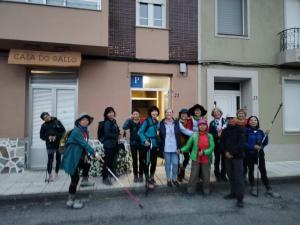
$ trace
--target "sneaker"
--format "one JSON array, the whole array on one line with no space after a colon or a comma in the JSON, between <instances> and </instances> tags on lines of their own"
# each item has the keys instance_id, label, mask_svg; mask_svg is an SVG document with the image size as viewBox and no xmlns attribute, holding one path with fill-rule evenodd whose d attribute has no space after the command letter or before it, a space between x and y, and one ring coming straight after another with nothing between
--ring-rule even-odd
<instances>
[{"instance_id":1,"label":"sneaker","mask_svg":"<svg viewBox=\"0 0 300 225\"><path fill-rule=\"evenodd\" d=\"M48 182L54 182L54 178L52 174L49 174Z\"/></svg>"},{"instance_id":2,"label":"sneaker","mask_svg":"<svg viewBox=\"0 0 300 225\"><path fill-rule=\"evenodd\" d=\"M66 206L69 207L73 207L74 201L73 199L68 199L66 203Z\"/></svg>"},{"instance_id":3,"label":"sneaker","mask_svg":"<svg viewBox=\"0 0 300 225\"><path fill-rule=\"evenodd\" d=\"M250 190L250 194L255 197L259 197L258 196L257 190L253 187L251 187Z\"/></svg>"},{"instance_id":4,"label":"sneaker","mask_svg":"<svg viewBox=\"0 0 300 225\"><path fill-rule=\"evenodd\" d=\"M149 190L150 189L154 189L155 187L155 185L151 182L149 180L148 185Z\"/></svg>"},{"instance_id":5,"label":"sneaker","mask_svg":"<svg viewBox=\"0 0 300 225\"><path fill-rule=\"evenodd\" d=\"M139 181L139 180L137 175L134 175L134 178L133 182L136 183Z\"/></svg>"},{"instance_id":6,"label":"sneaker","mask_svg":"<svg viewBox=\"0 0 300 225\"><path fill-rule=\"evenodd\" d=\"M57 180L58 178L58 173L55 173L54 179Z\"/></svg>"},{"instance_id":7,"label":"sneaker","mask_svg":"<svg viewBox=\"0 0 300 225\"><path fill-rule=\"evenodd\" d=\"M266 194L271 197L275 198L279 198L282 196L278 193L274 192L270 189L266 191Z\"/></svg>"},{"instance_id":8,"label":"sneaker","mask_svg":"<svg viewBox=\"0 0 300 225\"><path fill-rule=\"evenodd\" d=\"M238 206L236 207L243 208L244 206L244 204L242 200L238 200L236 204Z\"/></svg>"},{"instance_id":9,"label":"sneaker","mask_svg":"<svg viewBox=\"0 0 300 225\"><path fill-rule=\"evenodd\" d=\"M75 200L72 207L74 209L82 209L83 207L83 203L81 201L77 200Z\"/></svg>"},{"instance_id":10,"label":"sneaker","mask_svg":"<svg viewBox=\"0 0 300 225\"><path fill-rule=\"evenodd\" d=\"M180 186L178 182L179 181L173 180L172 182L174 186L179 187Z\"/></svg>"},{"instance_id":11,"label":"sneaker","mask_svg":"<svg viewBox=\"0 0 300 225\"><path fill-rule=\"evenodd\" d=\"M171 180L168 180L167 182L167 186L170 187L172 187L172 183Z\"/></svg>"},{"instance_id":12,"label":"sneaker","mask_svg":"<svg viewBox=\"0 0 300 225\"><path fill-rule=\"evenodd\" d=\"M139 175L139 182L142 183L143 183L144 180L143 175Z\"/></svg>"},{"instance_id":13,"label":"sneaker","mask_svg":"<svg viewBox=\"0 0 300 225\"><path fill-rule=\"evenodd\" d=\"M93 186L94 184L94 182L92 182L88 181L88 178L84 178L86 177L82 178L82 180L80 186L80 187L84 187Z\"/></svg>"},{"instance_id":14,"label":"sneaker","mask_svg":"<svg viewBox=\"0 0 300 225\"><path fill-rule=\"evenodd\" d=\"M110 180L111 179L105 178L107 179L103 179L103 183L106 185L107 185L111 186L112 184Z\"/></svg>"},{"instance_id":15,"label":"sneaker","mask_svg":"<svg viewBox=\"0 0 300 225\"><path fill-rule=\"evenodd\" d=\"M233 199L235 199L235 195L231 193L232 194L229 194L225 196L224 195L224 199L228 200Z\"/></svg>"}]
</instances>

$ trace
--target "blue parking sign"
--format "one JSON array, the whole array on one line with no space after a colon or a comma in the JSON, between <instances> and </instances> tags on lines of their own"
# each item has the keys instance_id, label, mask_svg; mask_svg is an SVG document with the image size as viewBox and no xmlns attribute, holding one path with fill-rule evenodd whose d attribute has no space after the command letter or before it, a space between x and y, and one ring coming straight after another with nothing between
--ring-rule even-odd
<instances>
[{"instance_id":1,"label":"blue parking sign","mask_svg":"<svg viewBox=\"0 0 300 225\"><path fill-rule=\"evenodd\" d=\"M131 76L131 88L143 88L143 76L139 75L135 75Z\"/></svg>"}]
</instances>

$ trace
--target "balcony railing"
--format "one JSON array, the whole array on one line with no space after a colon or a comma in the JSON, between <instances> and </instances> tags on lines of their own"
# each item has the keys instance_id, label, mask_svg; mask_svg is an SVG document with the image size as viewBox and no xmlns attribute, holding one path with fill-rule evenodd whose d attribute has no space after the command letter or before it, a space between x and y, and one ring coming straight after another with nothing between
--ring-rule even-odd
<instances>
[{"instance_id":1,"label":"balcony railing","mask_svg":"<svg viewBox=\"0 0 300 225\"><path fill-rule=\"evenodd\" d=\"M280 37L280 50L281 52L286 50L293 49L300 49L300 28L292 28L284 30L279 33Z\"/></svg>"}]
</instances>

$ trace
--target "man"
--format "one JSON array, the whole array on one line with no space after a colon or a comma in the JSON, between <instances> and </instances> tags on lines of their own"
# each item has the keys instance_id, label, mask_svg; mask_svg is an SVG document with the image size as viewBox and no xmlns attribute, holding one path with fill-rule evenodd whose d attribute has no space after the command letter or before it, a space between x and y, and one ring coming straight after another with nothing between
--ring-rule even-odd
<instances>
[{"instance_id":1,"label":"man","mask_svg":"<svg viewBox=\"0 0 300 225\"><path fill-rule=\"evenodd\" d=\"M230 187L230 193L223 198L228 199L232 199L237 198L237 207L243 207L244 189L243 163L244 154L244 148L246 141L245 129L241 128L242 127L236 125L236 119L234 114L228 114L227 117L227 127L223 131L221 135L221 148L224 153L225 157L225 161L226 171L229 179Z\"/></svg>"},{"instance_id":2,"label":"man","mask_svg":"<svg viewBox=\"0 0 300 225\"><path fill-rule=\"evenodd\" d=\"M48 181L50 182L54 181L54 177L52 175L52 166L54 158L54 153L56 156L56 162L55 175L55 179L58 175L59 169L61 161L61 155L58 150L60 140L65 131L65 129L61 122L55 117L51 117L49 113L47 112L43 112L40 117L44 122L41 126L40 133L40 138L46 142L46 145L48 157L47 167L48 177Z\"/></svg>"}]
</instances>

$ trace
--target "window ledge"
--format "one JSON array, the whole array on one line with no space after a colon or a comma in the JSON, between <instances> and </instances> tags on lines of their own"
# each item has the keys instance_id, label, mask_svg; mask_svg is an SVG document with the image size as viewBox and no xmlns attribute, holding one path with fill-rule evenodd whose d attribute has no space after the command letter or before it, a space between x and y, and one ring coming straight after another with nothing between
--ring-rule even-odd
<instances>
[{"instance_id":1,"label":"window ledge","mask_svg":"<svg viewBox=\"0 0 300 225\"><path fill-rule=\"evenodd\" d=\"M231 35L219 34L215 34L215 37L220 38L224 38L237 39L241 39L250 40L250 36L245 36Z\"/></svg>"},{"instance_id":2,"label":"window ledge","mask_svg":"<svg viewBox=\"0 0 300 225\"><path fill-rule=\"evenodd\" d=\"M151 29L166 30L169 30L169 28L158 27L152 26L148 26L136 25L136 28L140 28Z\"/></svg>"},{"instance_id":3,"label":"window ledge","mask_svg":"<svg viewBox=\"0 0 300 225\"><path fill-rule=\"evenodd\" d=\"M284 131L283 134L285 136L299 136L300 135L300 131Z\"/></svg>"}]
</instances>

